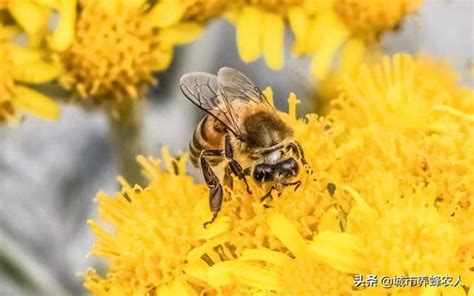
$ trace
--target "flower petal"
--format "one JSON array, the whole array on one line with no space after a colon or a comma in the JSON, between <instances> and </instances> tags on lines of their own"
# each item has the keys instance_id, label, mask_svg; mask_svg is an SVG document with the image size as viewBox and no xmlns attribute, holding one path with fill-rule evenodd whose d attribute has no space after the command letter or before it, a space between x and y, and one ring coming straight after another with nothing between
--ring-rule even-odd
<instances>
[{"instance_id":1,"label":"flower petal","mask_svg":"<svg viewBox=\"0 0 474 296\"><path fill-rule=\"evenodd\" d=\"M176 279L170 283L170 287L171 295L181 295L185 296L186 295L197 295L197 294L187 283L183 281L179 278Z\"/></svg>"},{"instance_id":2,"label":"flower petal","mask_svg":"<svg viewBox=\"0 0 474 296\"><path fill-rule=\"evenodd\" d=\"M295 55L299 55L304 53L308 50L307 37L307 33L309 25L309 19L303 7L296 6L298 7L291 8L288 13L288 19L290 27L295 36L295 41L291 52Z\"/></svg>"},{"instance_id":3,"label":"flower petal","mask_svg":"<svg viewBox=\"0 0 474 296\"><path fill-rule=\"evenodd\" d=\"M256 288L267 290L277 290L279 286L276 273L265 269L241 262L237 261L218 262L211 267L209 273L209 280L211 285L218 286L227 285L235 283L241 283Z\"/></svg>"},{"instance_id":4,"label":"flower petal","mask_svg":"<svg viewBox=\"0 0 474 296\"><path fill-rule=\"evenodd\" d=\"M267 219L267 223L272 231L285 245L295 256L303 258L308 255L310 250L306 242L300 234L293 223L289 220L283 215L279 213L271 213Z\"/></svg>"},{"instance_id":5,"label":"flower petal","mask_svg":"<svg viewBox=\"0 0 474 296\"><path fill-rule=\"evenodd\" d=\"M10 25L5 25L1 24L3 25L0 28L0 41L6 41L10 39L19 33L20 33L20 28L16 26Z\"/></svg>"},{"instance_id":6,"label":"flower petal","mask_svg":"<svg viewBox=\"0 0 474 296\"><path fill-rule=\"evenodd\" d=\"M317 235L310 244L314 256L320 261L342 272L349 273L355 273L360 272L362 264L359 260L357 254L353 251L353 247L361 245L357 242L357 237L348 234L340 233L325 232Z\"/></svg>"},{"instance_id":7,"label":"flower petal","mask_svg":"<svg viewBox=\"0 0 474 296\"><path fill-rule=\"evenodd\" d=\"M273 264L277 266L284 267L285 265L290 259L289 257L280 252L274 251L267 249L247 249L249 250L244 250L240 258L238 259L243 260L251 260L264 261Z\"/></svg>"},{"instance_id":8,"label":"flower petal","mask_svg":"<svg viewBox=\"0 0 474 296\"><path fill-rule=\"evenodd\" d=\"M147 16L150 25L160 28L164 28L172 25L178 22L181 18L186 8L180 1L172 0L163 0L155 4L151 11L150 11Z\"/></svg>"},{"instance_id":9,"label":"flower petal","mask_svg":"<svg viewBox=\"0 0 474 296\"><path fill-rule=\"evenodd\" d=\"M10 50L12 60L16 67L26 67L28 64L38 62L43 58L43 54L40 50L32 48L27 48L15 45L16 44L11 44L12 48L11 52Z\"/></svg>"},{"instance_id":10,"label":"flower petal","mask_svg":"<svg viewBox=\"0 0 474 296\"><path fill-rule=\"evenodd\" d=\"M154 69L152 70L159 71L166 70L170 65L173 59L173 55L174 51L172 46L167 46L169 47L162 47L155 49L152 53L154 59L156 60Z\"/></svg>"},{"instance_id":11,"label":"flower petal","mask_svg":"<svg viewBox=\"0 0 474 296\"><path fill-rule=\"evenodd\" d=\"M59 107L57 103L45 96L29 88L21 86L15 86L15 98L14 103L16 107L22 110L33 114L41 118L45 119L54 120L59 117Z\"/></svg>"},{"instance_id":12,"label":"flower petal","mask_svg":"<svg viewBox=\"0 0 474 296\"><path fill-rule=\"evenodd\" d=\"M38 62L30 64L25 67L19 69L18 73L15 75L15 79L21 81L31 83L44 83L54 79L58 77L62 70L60 66L56 64L43 62Z\"/></svg>"},{"instance_id":13,"label":"flower petal","mask_svg":"<svg viewBox=\"0 0 474 296\"><path fill-rule=\"evenodd\" d=\"M11 14L15 19L20 26L24 28L24 29L30 37L29 41L31 45L35 47L39 45L47 31L49 18L51 13L50 9L37 4L30 0L9 0L9 10Z\"/></svg>"},{"instance_id":14,"label":"flower petal","mask_svg":"<svg viewBox=\"0 0 474 296\"><path fill-rule=\"evenodd\" d=\"M182 23L165 28L160 31L160 37L163 44L170 46L177 45L181 45L189 43L193 41L200 36L203 30L203 26L197 23L191 22Z\"/></svg>"},{"instance_id":15,"label":"flower petal","mask_svg":"<svg viewBox=\"0 0 474 296\"><path fill-rule=\"evenodd\" d=\"M50 37L49 42L49 46L54 50L59 51L63 51L67 49L71 44L74 38L74 29L76 17L76 0L61 0L59 7L59 21L54 31Z\"/></svg>"},{"instance_id":16,"label":"flower petal","mask_svg":"<svg viewBox=\"0 0 474 296\"><path fill-rule=\"evenodd\" d=\"M351 38L345 43L342 53L340 70L343 72L351 72L355 70L360 64L364 56L365 46L362 40L355 38Z\"/></svg>"},{"instance_id":17,"label":"flower petal","mask_svg":"<svg viewBox=\"0 0 474 296\"><path fill-rule=\"evenodd\" d=\"M270 68L275 69L280 69L283 65L283 54L284 24L283 19L280 15L272 13L263 13L263 54L266 62Z\"/></svg>"},{"instance_id":18,"label":"flower petal","mask_svg":"<svg viewBox=\"0 0 474 296\"><path fill-rule=\"evenodd\" d=\"M262 31L263 13L257 8L250 6L245 6L238 17L236 25L237 44L240 56L244 62L251 62L255 60L260 56L262 47Z\"/></svg>"}]
</instances>

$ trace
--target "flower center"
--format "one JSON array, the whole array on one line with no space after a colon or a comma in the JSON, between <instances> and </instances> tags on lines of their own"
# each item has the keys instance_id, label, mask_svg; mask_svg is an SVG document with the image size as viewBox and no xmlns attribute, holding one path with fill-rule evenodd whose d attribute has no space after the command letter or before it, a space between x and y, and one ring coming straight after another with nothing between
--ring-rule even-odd
<instances>
[{"instance_id":1,"label":"flower center","mask_svg":"<svg viewBox=\"0 0 474 296\"><path fill-rule=\"evenodd\" d=\"M360 0L339 0L335 2L335 9L338 14L351 29L357 35L364 38L371 39L377 38L380 34L387 30L395 29L401 22L405 15L412 12L421 4L422 0L400 0L390 1L378 0L374 1Z\"/></svg>"},{"instance_id":2,"label":"flower center","mask_svg":"<svg viewBox=\"0 0 474 296\"><path fill-rule=\"evenodd\" d=\"M114 15L92 4L87 4L83 8L76 25L76 37L70 48L60 56L66 68L66 74L59 80L66 88L73 89L83 99L92 98L95 104L108 104L117 105L130 98L137 99L143 95L146 84L155 82L151 72L159 62L153 52L159 45L157 32L145 24L142 11L135 10L119 11Z\"/></svg>"}]
</instances>

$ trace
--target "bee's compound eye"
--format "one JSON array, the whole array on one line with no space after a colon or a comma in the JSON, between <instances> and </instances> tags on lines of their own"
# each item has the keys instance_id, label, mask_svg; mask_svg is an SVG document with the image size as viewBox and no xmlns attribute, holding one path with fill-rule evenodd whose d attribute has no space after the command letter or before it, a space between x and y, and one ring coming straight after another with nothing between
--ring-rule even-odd
<instances>
[{"instance_id":1,"label":"bee's compound eye","mask_svg":"<svg viewBox=\"0 0 474 296\"><path fill-rule=\"evenodd\" d=\"M264 173L259 167L256 167L253 174L253 178L257 181L261 182L263 181Z\"/></svg>"},{"instance_id":2,"label":"bee's compound eye","mask_svg":"<svg viewBox=\"0 0 474 296\"><path fill-rule=\"evenodd\" d=\"M258 182L262 182L269 181L273 179L272 175L273 169L270 165L262 164L258 164L260 165L255 166L253 173L253 178Z\"/></svg>"}]
</instances>

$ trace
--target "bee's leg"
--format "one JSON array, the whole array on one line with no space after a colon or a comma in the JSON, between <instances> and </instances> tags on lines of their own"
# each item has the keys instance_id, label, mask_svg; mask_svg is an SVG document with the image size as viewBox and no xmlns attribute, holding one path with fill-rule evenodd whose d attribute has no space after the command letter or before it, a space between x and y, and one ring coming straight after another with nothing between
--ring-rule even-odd
<instances>
[{"instance_id":1,"label":"bee's leg","mask_svg":"<svg viewBox=\"0 0 474 296\"><path fill-rule=\"evenodd\" d=\"M314 173L313 172L312 168L310 166L307 162L304 155L304 152L299 142L295 140L295 141L290 142L288 145L289 148L293 150L293 151L301 160L301 161L305 167L307 172L310 174Z\"/></svg>"},{"instance_id":2,"label":"bee's leg","mask_svg":"<svg viewBox=\"0 0 474 296\"><path fill-rule=\"evenodd\" d=\"M229 166L226 166L225 169L224 178L223 183L224 187L228 187L229 189L233 189L233 181L232 174L231 170Z\"/></svg>"},{"instance_id":3,"label":"bee's leg","mask_svg":"<svg viewBox=\"0 0 474 296\"><path fill-rule=\"evenodd\" d=\"M208 187L210 191L209 194L209 206L211 211L213 215L210 221L206 221L203 225L206 229L208 225L215 221L220 210L222 205L223 199L223 190L218 178L212 169L211 166L206 158L212 156L217 156L221 155L221 151L217 151L209 150L208 151L204 150L201 154L200 159L200 163L203 176Z\"/></svg>"},{"instance_id":4,"label":"bee's leg","mask_svg":"<svg viewBox=\"0 0 474 296\"><path fill-rule=\"evenodd\" d=\"M230 141L230 137L226 134L225 141L225 157L229 162L228 166L229 165L230 169L234 175L236 175L239 179L243 181L246 187L248 194L252 194L252 191L251 191L246 179L246 175L240 164L233 158L233 151L232 146Z\"/></svg>"},{"instance_id":5,"label":"bee's leg","mask_svg":"<svg viewBox=\"0 0 474 296\"><path fill-rule=\"evenodd\" d=\"M294 191L295 191L300 187L301 183L302 182L298 180L298 181L287 183L282 183L283 186L295 186Z\"/></svg>"},{"instance_id":6,"label":"bee's leg","mask_svg":"<svg viewBox=\"0 0 474 296\"><path fill-rule=\"evenodd\" d=\"M273 185L270 189L265 195L261 197L260 201L263 202L263 201L271 196L272 191L276 189L277 188Z\"/></svg>"}]
</instances>

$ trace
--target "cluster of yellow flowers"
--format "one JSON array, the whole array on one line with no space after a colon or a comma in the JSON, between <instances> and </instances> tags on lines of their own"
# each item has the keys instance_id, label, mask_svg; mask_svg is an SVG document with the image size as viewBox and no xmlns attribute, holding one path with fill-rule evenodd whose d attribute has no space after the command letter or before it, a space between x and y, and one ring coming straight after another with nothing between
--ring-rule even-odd
<instances>
[{"instance_id":1,"label":"cluster of yellow flowers","mask_svg":"<svg viewBox=\"0 0 474 296\"><path fill-rule=\"evenodd\" d=\"M270 68L277 69L283 67L283 39L286 22L295 35L294 55L310 54L313 58L312 71L318 79L327 76L337 49L343 48L341 68L353 68L364 56L365 47L374 45L383 32L396 28L407 14L414 12L420 6L421 0L395 0L387 4L383 1L349 0L254 0L224 1L182 0L136 1L120 0L115 1L95 0L9 0L1 2L0 11L2 22L2 42L1 73L2 77L0 113L1 122L12 122L12 118L18 118L16 110L29 111L43 118L57 118L59 106L36 91L20 96L14 92L23 92L25 88L14 88L15 82L42 83L57 79L62 87L71 91L74 98L87 106L105 106L108 111L119 114L129 108L129 104L143 98L148 85L156 83L152 73L167 69L171 63L174 46L188 43L198 37L205 23L210 19L224 15L236 25L236 38L241 58L246 62L254 61L262 55ZM28 47L40 51L33 60L26 59L21 66L11 56L9 47L18 47L3 30L4 19L10 19L14 24L7 29L20 29L28 35ZM26 79L16 72L26 65L34 79ZM39 62L39 54L44 61L52 64L47 69L30 66ZM58 19L57 23L51 30L51 21Z\"/></svg>"},{"instance_id":2,"label":"cluster of yellow flowers","mask_svg":"<svg viewBox=\"0 0 474 296\"><path fill-rule=\"evenodd\" d=\"M295 36L292 53L297 56L308 54L312 56L311 70L317 79L325 78L329 72L335 59L336 52L342 48L341 63L342 68L353 68L362 60L366 47L375 47L382 33L396 29L401 23L405 16L416 11L421 4L422 0L369 1L365 0L260 0L246 0L243 5L237 5L231 8L228 13L229 19L235 23L237 31L237 42L242 59L247 62L253 61L262 55L269 66L274 69L280 69L283 64L283 44L284 24L287 22Z\"/></svg>"},{"instance_id":3,"label":"cluster of yellow flowers","mask_svg":"<svg viewBox=\"0 0 474 296\"><path fill-rule=\"evenodd\" d=\"M223 6L221 1L176 0L162 0L152 5L148 1L62 0L9 0L0 4L1 21L1 74L2 79L0 87L0 122L11 122L18 117L17 110L27 111L44 118L56 118L58 114L58 105L41 94L20 86L15 87L16 83L46 83L56 78L64 89L72 91L72 96L87 106L106 106L108 111L118 113L130 107L129 103L144 97L145 87L156 82L152 73L167 69L171 63L174 46L188 43L198 37L205 22L220 12ZM20 48L20 43L14 37L26 32L28 45ZM56 19L57 23L51 27Z\"/></svg>"},{"instance_id":4,"label":"cluster of yellow flowers","mask_svg":"<svg viewBox=\"0 0 474 296\"><path fill-rule=\"evenodd\" d=\"M44 119L56 119L59 115L59 109L55 102L47 97L31 88L27 87L25 83L36 84L44 83L57 77L60 73L60 69L50 61L46 55L39 49L22 47L10 41L19 33L18 27L0 25L0 123L13 122L18 122L21 117L17 110L34 114Z\"/></svg>"},{"instance_id":5,"label":"cluster of yellow flowers","mask_svg":"<svg viewBox=\"0 0 474 296\"><path fill-rule=\"evenodd\" d=\"M203 184L196 184L185 173L186 158L172 159L167 149L163 150L163 162L138 157L150 182L146 188L133 187L121 178L122 191L114 196L98 193L100 221L89 221L97 238L91 254L108 259L108 272L102 276L91 269L86 273L84 286L95 295L396 295L466 295L474 284L474 137L474 91L459 85L452 70L426 58L414 58L408 55L394 55L372 64L360 66L350 79L344 79L337 97L326 117L310 114L303 119L296 119L296 96L290 93L288 113L279 114L294 130L296 139L300 142L314 174L300 172L301 186L296 190L287 187L282 194L262 203L259 199L265 192L256 184L250 183L253 194L249 195L241 182L235 180L233 189L227 188L226 199L218 219L206 229L201 226L211 215L207 206L207 190ZM437 287L353 287L353 276L357 274L371 274L391 276L451 275L454 279L460 276L462 284ZM264 92L271 102L273 98L270 88Z\"/></svg>"}]
</instances>

